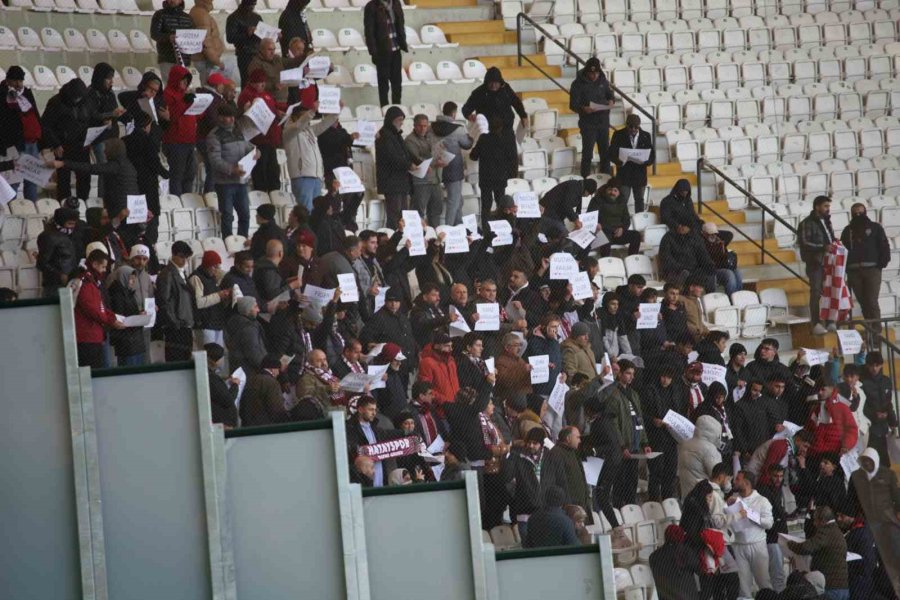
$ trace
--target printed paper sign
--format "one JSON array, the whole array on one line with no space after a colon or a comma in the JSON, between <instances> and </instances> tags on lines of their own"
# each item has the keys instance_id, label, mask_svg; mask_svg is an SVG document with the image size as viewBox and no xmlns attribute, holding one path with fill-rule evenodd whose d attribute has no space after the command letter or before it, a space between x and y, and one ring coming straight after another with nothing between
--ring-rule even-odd
<instances>
[{"instance_id":1,"label":"printed paper sign","mask_svg":"<svg viewBox=\"0 0 900 600\"><path fill-rule=\"evenodd\" d=\"M319 103L318 110L320 114L339 114L341 110L340 102L341 100L341 88L334 86L327 86L323 85L318 88L319 95L318 100Z\"/></svg>"},{"instance_id":2,"label":"printed paper sign","mask_svg":"<svg viewBox=\"0 0 900 600\"><path fill-rule=\"evenodd\" d=\"M571 280L576 276L579 271L579 266L573 255L563 252L558 252L550 256L550 280L556 279Z\"/></svg>"},{"instance_id":3,"label":"printed paper sign","mask_svg":"<svg viewBox=\"0 0 900 600\"><path fill-rule=\"evenodd\" d=\"M100 137L104 132L108 130L108 126L104 125L103 126L93 127L89 127L86 132L85 139L84 147L88 147L92 145L96 139Z\"/></svg>"},{"instance_id":4,"label":"printed paper sign","mask_svg":"<svg viewBox=\"0 0 900 600\"><path fill-rule=\"evenodd\" d=\"M155 298L144 298L144 311L151 317L149 323L144 327L149 329L155 326L157 311L155 300Z\"/></svg>"},{"instance_id":5,"label":"printed paper sign","mask_svg":"<svg viewBox=\"0 0 900 600\"><path fill-rule=\"evenodd\" d=\"M562 416L564 411L565 401L565 397L569 390L569 386L568 385L557 380L548 399L548 406L555 411L558 415Z\"/></svg>"},{"instance_id":6,"label":"printed paper sign","mask_svg":"<svg viewBox=\"0 0 900 600\"><path fill-rule=\"evenodd\" d=\"M477 234L478 230L477 216L474 214L463 215L462 220L463 224L470 233Z\"/></svg>"},{"instance_id":7,"label":"printed paper sign","mask_svg":"<svg viewBox=\"0 0 900 600\"><path fill-rule=\"evenodd\" d=\"M517 208L516 218L532 219L541 217L537 195L533 192L516 192L512 197Z\"/></svg>"},{"instance_id":8,"label":"printed paper sign","mask_svg":"<svg viewBox=\"0 0 900 600\"><path fill-rule=\"evenodd\" d=\"M859 332L853 328L848 330L838 330L837 333L841 349L843 355L854 355L861 352L862 344L863 340Z\"/></svg>"},{"instance_id":9,"label":"printed paper sign","mask_svg":"<svg viewBox=\"0 0 900 600\"><path fill-rule=\"evenodd\" d=\"M578 245L582 249L586 248L594 242L595 236L593 232L583 227L583 228L575 230L569 233L568 238Z\"/></svg>"},{"instance_id":10,"label":"printed paper sign","mask_svg":"<svg viewBox=\"0 0 900 600\"><path fill-rule=\"evenodd\" d=\"M592 233L596 232L597 226L599 222L599 211L596 210L583 213L578 217L582 224L582 228Z\"/></svg>"},{"instance_id":11,"label":"printed paper sign","mask_svg":"<svg viewBox=\"0 0 900 600\"><path fill-rule=\"evenodd\" d=\"M415 177L421 179L425 178L427 175L433 159L429 158L424 160L420 163L411 169L410 168L410 173Z\"/></svg>"},{"instance_id":12,"label":"printed paper sign","mask_svg":"<svg viewBox=\"0 0 900 600\"><path fill-rule=\"evenodd\" d=\"M147 314L143 315L126 316L116 315L117 320L127 327L146 327L150 322L151 316Z\"/></svg>"},{"instance_id":13,"label":"printed paper sign","mask_svg":"<svg viewBox=\"0 0 900 600\"><path fill-rule=\"evenodd\" d=\"M490 228L496 235L492 242L492 247L495 247L513 244L512 228L510 223L506 220L488 221L488 223Z\"/></svg>"},{"instance_id":14,"label":"printed paper sign","mask_svg":"<svg viewBox=\"0 0 900 600\"><path fill-rule=\"evenodd\" d=\"M321 306L327 305L332 299L334 295L334 289L327 289L307 284L304 289L303 294L313 303L315 303Z\"/></svg>"},{"instance_id":15,"label":"printed paper sign","mask_svg":"<svg viewBox=\"0 0 900 600\"><path fill-rule=\"evenodd\" d=\"M377 133L377 124L374 122L361 120L357 122L357 132L359 135L358 139L354 140L353 145L363 147L369 147L374 146L376 133Z\"/></svg>"},{"instance_id":16,"label":"printed paper sign","mask_svg":"<svg viewBox=\"0 0 900 600\"><path fill-rule=\"evenodd\" d=\"M620 148L619 153L619 159L622 163L631 162L642 165L649 160L650 153L650 149L636 149Z\"/></svg>"},{"instance_id":17,"label":"printed paper sign","mask_svg":"<svg viewBox=\"0 0 900 600\"><path fill-rule=\"evenodd\" d=\"M294 110L298 107L302 105L302 101L291 105L287 108L284 115L280 121L278 125L283 126L291 116Z\"/></svg>"},{"instance_id":18,"label":"printed paper sign","mask_svg":"<svg viewBox=\"0 0 900 600\"><path fill-rule=\"evenodd\" d=\"M212 103L214 98L212 94L196 94L193 102L185 112L186 115L202 115L209 107Z\"/></svg>"},{"instance_id":19,"label":"printed paper sign","mask_svg":"<svg viewBox=\"0 0 900 600\"><path fill-rule=\"evenodd\" d=\"M256 150L255 148L239 160L238 165L244 173L241 176L241 182L247 182L251 176L251 173L257 162L255 155Z\"/></svg>"},{"instance_id":20,"label":"printed paper sign","mask_svg":"<svg viewBox=\"0 0 900 600\"><path fill-rule=\"evenodd\" d=\"M127 206L129 213L126 222L127 224L146 223L149 217L146 197L143 195L127 195Z\"/></svg>"},{"instance_id":21,"label":"printed paper sign","mask_svg":"<svg viewBox=\"0 0 900 600\"><path fill-rule=\"evenodd\" d=\"M692 438L695 426L687 418L676 412L669 410L664 416L663 421L668 427L670 433L679 443Z\"/></svg>"},{"instance_id":22,"label":"printed paper sign","mask_svg":"<svg viewBox=\"0 0 900 600\"><path fill-rule=\"evenodd\" d=\"M378 293L375 297L374 302L375 310L376 312L381 309L384 305L386 297L386 293L390 286L383 287L379 287Z\"/></svg>"},{"instance_id":23,"label":"printed paper sign","mask_svg":"<svg viewBox=\"0 0 900 600\"><path fill-rule=\"evenodd\" d=\"M475 324L474 331L498 331L500 327L500 319L499 304L495 303L480 303L476 305L476 311L479 315L479 319Z\"/></svg>"},{"instance_id":24,"label":"printed paper sign","mask_svg":"<svg viewBox=\"0 0 900 600\"><path fill-rule=\"evenodd\" d=\"M0 204L5 205L11 201L16 198L17 194L16 190L12 188L4 177L0 177Z\"/></svg>"},{"instance_id":25,"label":"printed paper sign","mask_svg":"<svg viewBox=\"0 0 900 600\"><path fill-rule=\"evenodd\" d=\"M331 67L330 56L317 55L310 58L307 63L308 68L307 77L314 80L323 79L328 75Z\"/></svg>"},{"instance_id":26,"label":"printed paper sign","mask_svg":"<svg viewBox=\"0 0 900 600\"><path fill-rule=\"evenodd\" d=\"M267 38L276 41L278 41L281 31L279 28L271 26L261 21L257 24L254 32L256 36L262 40Z\"/></svg>"},{"instance_id":27,"label":"printed paper sign","mask_svg":"<svg viewBox=\"0 0 900 600\"><path fill-rule=\"evenodd\" d=\"M702 382L708 386L713 382L717 381L727 388L726 375L727 370L725 366L706 363L701 363L703 368L701 378Z\"/></svg>"},{"instance_id":28,"label":"printed paper sign","mask_svg":"<svg viewBox=\"0 0 900 600\"><path fill-rule=\"evenodd\" d=\"M295 68L282 70L279 75L279 79L282 84L295 85L299 85L299 83L305 79L302 66Z\"/></svg>"},{"instance_id":29,"label":"printed paper sign","mask_svg":"<svg viewBox=\"0 0 900 600\"><path fill-rule=\"evenodd\" d=\"M341 290L341 301L345 303L358 302L359 300L358 288L354 273L343 273L341 274L337 274L338 286Z\"/></svg>"},{"instance_id":30,"label":"printed paper sign","mask_svg":"<svg viewBox=\"0 0 900 600\"><path fill-rule=\"evenodd\" d=\"M416 210L403 210L401 214L404 224L404 229L407 234L412 230L424 230L424 227L421 216Z\"/></svg>"},{"instance_id":31,"label":"printed paper sign","mask_svg":"<svg viewBox=\"0 0 900 600\"><path fill-rule=\"evenodd\" d=\"M528 361L532 368L530 375L532 384L537 384L548 383L550 374L549 363L549 355L539 355L528 357Z\"/></svg>"},{"instance_id":32,"label":"printed paper sign","mask_svg":"<svg viewBox=\"0 0 900 600\"><path fill-rule=\"evenodd\" d=\"M235 405L239 408L240 401L247 381L247 376L243 368L237 368L231 375L231 377L236 379L239 381L238 386L238 392L235 399Z\"/></svg>"},{"instance_id":33,"label":"printed paper sign","mask_svg":"<svg viewBox=\"0 0 900 600\"><path fill-rule=\"evenodd\" d=\"M802 348L804 350L807 363L810 367L827 363L830 357L830 353L826 350L821 350Z\"/></svg>"},{"instance_id":34,"label":"printed paper sign","mask_svg":"<svg viewBox=\"0 0 900 600\"><path fill-rule=\"evenodd\" d=\"M275 118L275 114L271 111L263 99L257 97L253 102L248 110L243 115L252 123L255 133L251 131L248 133L246 130L244 138L251 139L257 135L268 131ZM250 133L254 133L248 138L246 137Z\"/></svg>"},{"instance_id":35,"label":"printed paper sign","mask_svg":"<svg viewBox=\"0 0 900 600\"><path fill-rule=\"evenodd\" d=\"M376 461L382 461L389 458L393 458L405 456L417 453L422 442L416 435L359 447L359 455L369 457Z\"/></svg>"},{"instance_id":36,"label":"printed paper sign","mask_svg":"<svg viewBox=\"0 0 900 600\"><path fill-rule=\"evenodd\" d=\"M358 175L351 167L336 167L333 171L335 177L339 183L339 194L359 193L363 193L365 188Z\"/></svg>"},{"instance_id":37,"label":"printed paper sign","mask_svg":"<svg viewBox=\"0 0 900 600\"><path fill-rule=\"evenodd\" d=\"M637 320L636 329L654 329L658 326L659 318L658 318L661 308L661 303L641 303L639 306L639 310L640 314Z\"/></svg>"},{"instance_id":38,"label":"printed paper sign","mask_svg":"<svg viewBox=\"0 0 900 600\"><path fill-rule=\"evenodd\" d=\"M51 167L47 167L45 163L41 158L32 156L27 154L21 154L15 165L15 170L24 179L42 187L46 188L55 170Z\"/></svg>"},{"instance_id":39,"label":"printed paper sign","mask_svg":"<svg viewBox=\"0 0 900 600\"><path fill-rule=\"evenodd\" d=\"M459 225L445 228L446 236L444 240L445 254L466 253L469 249L466 229L464 225Z\"/></svg>"},{"instance_id":40,"label":"printed paper sign","mask_svg":"<svg viewBox=\"0 0 900 600\"><path fill-rule=\"evenodd\" d=\"M176 39L175 44L179 51L183 54L191 55L201 53L207 32L207 29L180 29L175 32Z\"/></svg>"},{"instance_id":41,"label":"printed paper sign","mask_svg":"<svg viewBox=\"0 0 900 600\"><path fill-rule=\"evenodd\" d=\"M593 290L587 272L581 271L576 274L570 281L572 288L572 296L574 300L584 300L593 297Z\"/></svg>"},{"instance_id":42,"label":"printed paper sign","mask_svg":"<svg viewBox=\"0 0 900 600\"><path fill-rule=\"evenodd\" d=\"M494 356L489 358L484 359L486 369L488 373L496 373L495 362Z\"/></svg>"},{"instance_id":43,"label":"printed paper sign","mask_svg":"<svg viewBox=\"0 0 900 600\"><path fill-rule=\"evenodd\" d=\"M593 457L587 457L582 464L585 475L585 479L588 485L596 487L604 462L603 458Z\"/></svg>"},{"instance_id":44,"label":"printed paper sign","mask_svg":"<svg viewBox=\"0 0 900 600\"><path fill-rule=\"evenodd\" d=\"M471 330L465 318L455 306L451 305L449 308L450 315L457 315L457 320L449 322L449 333L451 338L456 337L461 337L470 332Z\"/></svg>"}]
</instances>

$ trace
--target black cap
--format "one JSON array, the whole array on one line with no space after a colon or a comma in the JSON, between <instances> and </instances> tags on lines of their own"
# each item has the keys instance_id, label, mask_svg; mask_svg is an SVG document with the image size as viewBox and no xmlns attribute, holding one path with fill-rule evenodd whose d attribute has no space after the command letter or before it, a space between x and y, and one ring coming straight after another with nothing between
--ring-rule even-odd
<instances>
[{"instance_id":1,"label":"black cap","mask_svg":"<svg viewBox=\"0 0 900 600\"><path fill-rule=\"evenodd\" d=\"M261 361L260 366L261 369L281 369L281 359L280 355L276 354L266 354Z\"/></svg>"},{"instance_id":2,"label":"black cap","mask_svg":"<svg viewBox=\"0 0 900 600\"><path fill-rule=\"evenodd\" d=\"M402 291L395 286L393 286L389 289L388 289L385 295L385 301L402 301L403 297Z\"/></svg>"}]
</instances>

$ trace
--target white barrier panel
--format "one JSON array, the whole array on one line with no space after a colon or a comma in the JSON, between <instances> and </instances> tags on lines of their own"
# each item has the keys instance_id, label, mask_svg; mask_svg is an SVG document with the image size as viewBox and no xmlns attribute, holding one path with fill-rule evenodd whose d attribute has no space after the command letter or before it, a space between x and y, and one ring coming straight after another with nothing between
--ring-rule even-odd
<instances>
[{"instance_id":1,"label":"white barrier panel","mask_svg":"<svg viewBox=\"0 0 900 600\"><path fill-rule=\"evenodd\" d=\"M560 597L569 600L602 600L616 597L612 568L612 559L607 538L601 538L599 545L553 548L543 548L516 550L495 553L499 600L520 600L524 598L537 598Z\"/></svg>"}]
</instances>

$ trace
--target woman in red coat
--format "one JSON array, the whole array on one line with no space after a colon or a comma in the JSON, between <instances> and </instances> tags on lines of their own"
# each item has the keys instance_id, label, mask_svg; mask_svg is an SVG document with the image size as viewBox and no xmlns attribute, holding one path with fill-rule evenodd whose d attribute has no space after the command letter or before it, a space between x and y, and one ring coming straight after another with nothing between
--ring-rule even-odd
<instances>
[{"instance_id":1,"label":"woman in red coat","mask_svg":"<svg viewBox=\"0 0 900 600\"><path fill-rule=\"evenodd\" d=\"M108 258L106 253L98 249L91 252L86 259L87 268L80 278L80 287L78 292L74 310L79 366L88 366L92 368L101 368L105 366L103 347L107 328L121 329L125 326L117 320L114 312L104 304L101 288L106 273Z\"/></svg>"},{"instance_id":2,"label":"woman in red coat","mask_svg":"<svg viewBox=\"0 0 900 600\"><path fill-rule=\"evenodd\" d=\"M244 113L248 111L255 100L260 99L264 102L270 111L276 115L268 130L254 137L251 141L260 152L260 157L251 173L254 190L268 192L281 189L280 168L277 161L277 150L281 145L281 128L279 122L285 113L286 105L282 103L277 103L272 95L265 91L267 78L265 72L261 69L256 69L249 75L249 84L242 91L238 99L238 105ZM247 118L243 127L252 126Z\"/></svg>"}]
</instances>

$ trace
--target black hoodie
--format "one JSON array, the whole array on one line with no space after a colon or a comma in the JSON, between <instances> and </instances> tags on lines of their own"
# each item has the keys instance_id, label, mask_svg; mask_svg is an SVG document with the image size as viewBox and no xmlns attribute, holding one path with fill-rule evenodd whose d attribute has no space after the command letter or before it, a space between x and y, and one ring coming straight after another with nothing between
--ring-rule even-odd
<instances>
[{"instance_id":1,"label":"black hoodie","mask_svg":"<svg viewBox=\"0 0 900 600\"><path fill-rule=\"evenodd\" d=\"M572 83L570 89L570 109L579 115L578 128L609 128L609 111L605 110L589 113L581 113L582 109L592 103L606 105L615 98L606 76L602 72L596 81L591 81L586 75L583 68Z\"/></svg>"},{"instance_id":2,"label":"black hoodie","mask_svg":"<svg viewBox=\"0 0 900 600\"><path fill-rule=\"evenodd\" d=\"M54 148L58 146L73 150L83 149L86 132L89 127L101 125L102 121L99 114L94 110L92 103L86 101L88 94L88 88L80 78L75 78L62 86L59 92L49 100L41 120L42 133L41 148Z\"/></svg>"},{"instance_id":3,"label":"black hoodie","mask_svg":"<svg viewBox=\"0 0 900 600\"><path fill-rule=\"evenodd\" d=\"M676 181L669 195L663 198L660 205L660 214L661 220L671 230L675 228L676 224L680 221L691 224L692 229L698 228L701 222L694 209L690 193L691 189L690 182L686 179L680 179ZM682 191L687 191L688 194L684 199L678 195Z\"/></svg>"},{"instance_id":4,"label":"black hoodie","mask_svg":"<svg viewBox=\"0 0 900 600\"><path fill-rule=\"evenodd\" d=\"M474 90L462 108L462 114L467 118L474 113L484 115L489 124L495 116L502 118L506 132L509 133L513 132L514 115L513 111L518 114L521 119L527 119L527 115L521 100L503 79L500 70L496 67L491 67L486 72L483 84ZM487 86L493 82L500 82L500 88L496 91L491 91Z\"/></svg>"},{"instance_id":5,"label":"black hoodie","mask_svg":"<svg viewBox=\"0 0 900 600\"><path fill-rule=\"evenodd\" d=\"M415 163L405 144L401 133L393 126L393 122L396 118L405 116L401 109L395 106L389 108L385 115L383 124L375 144L377 191L382 194L390 195L410 194L411 184L409 170Z\"/></svg>"},{"instance_id":6,"label":"black hoodie","mask_svg":"<svg viewBox=\"0 0 900 600\"><path fill-rule=\"evenodd\" d=\"M113 118L113 112L119 106L115 94L111 88L106 87L106 80L113 78L115 71L113 67L107 63L101 62L96 65L93 72L87 99L94 105L94 110L104 118Z\"/></svg>"}]
</instances>

